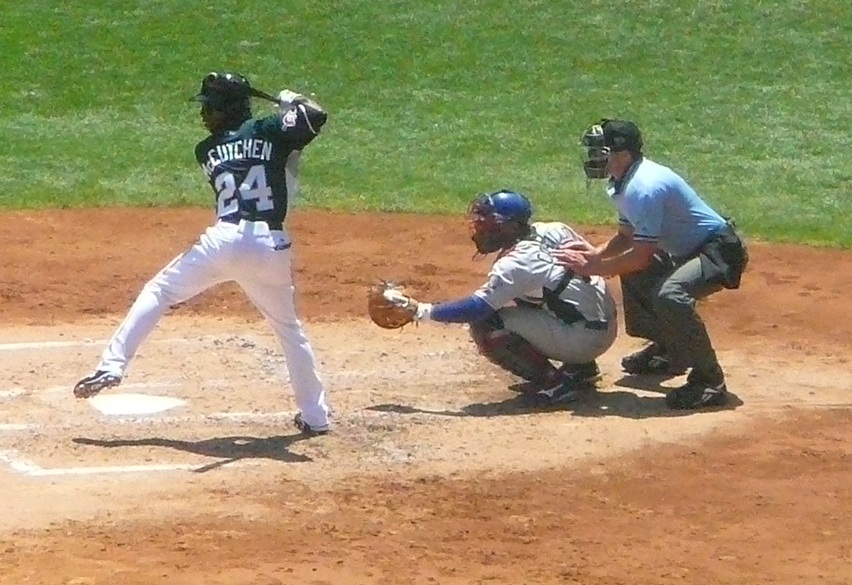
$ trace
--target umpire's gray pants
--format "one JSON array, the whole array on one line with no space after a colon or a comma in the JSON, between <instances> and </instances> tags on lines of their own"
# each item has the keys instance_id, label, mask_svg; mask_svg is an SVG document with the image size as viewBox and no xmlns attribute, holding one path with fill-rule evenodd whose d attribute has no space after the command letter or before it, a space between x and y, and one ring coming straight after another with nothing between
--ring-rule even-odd
<instances>
[{"instance_id":1,"label":"umpire's gray pants","mask_svg":"<svg viewBox=\"0 0 852 585\"><path fill-rule=\"evenodd\" d=\"M648 339L662 346L668 354L674 365L693 369L693 376L710 383L719 383L725 379L704 323L696 309L696 301L720 290L724 287L719 283L722 273L706 263L703 267L699 256L678 264L668 254L660 253L655 255L650 266L640 272L621 276L626 332L630 336Z\"/></svg>"}]
</instances>

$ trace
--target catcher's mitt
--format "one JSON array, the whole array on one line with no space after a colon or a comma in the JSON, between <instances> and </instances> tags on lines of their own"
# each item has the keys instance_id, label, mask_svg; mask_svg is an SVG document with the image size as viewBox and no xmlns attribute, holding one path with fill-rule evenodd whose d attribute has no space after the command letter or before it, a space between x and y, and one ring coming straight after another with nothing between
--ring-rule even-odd
<instances>
[{"instance_id":1,"label":"catcher's mitt","mask_svg":"<svg viewBox=\"0 0 852 585\"><path fill-rule=\"evenodd\" d=\"M403 293L401 287L391 282L382 281L381 283L371 286L368 291L368 312L371 319L378 326L387 329L399 329L416 320L418 304L415 300Z\"/></svg>"}]
</instances>

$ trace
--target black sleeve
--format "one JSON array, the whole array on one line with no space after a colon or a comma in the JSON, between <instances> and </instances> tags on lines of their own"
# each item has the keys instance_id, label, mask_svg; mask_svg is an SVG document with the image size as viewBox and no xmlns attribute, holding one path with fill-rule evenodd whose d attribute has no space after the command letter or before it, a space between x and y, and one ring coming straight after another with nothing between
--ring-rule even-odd
<instances>
[{"instance_id":1,"label":"black sleeve","mask_svg":"<svg viewBox=\"0 0 852 585\"><path fill-rule=\"evenodd\" d=\"M275 134L278 140L283 142L294 150L300 150L310 143L318 134L327 121L327 113L320 108L299 101L286 109L261 120L262 125L266 131Z\"/></svg>"}]
</instances>

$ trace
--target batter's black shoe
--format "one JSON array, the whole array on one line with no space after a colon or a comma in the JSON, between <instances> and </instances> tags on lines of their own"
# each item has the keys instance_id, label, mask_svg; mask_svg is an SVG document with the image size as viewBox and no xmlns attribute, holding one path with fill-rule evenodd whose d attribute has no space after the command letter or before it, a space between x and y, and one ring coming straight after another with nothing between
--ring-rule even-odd
<instances>
[{"instance_id":1,"label":"batter's black shoe","mask_svg":"<svg viewBox=\"0 0 852 585\"><path fill-rule=\"evenodd\" d=\"M78 381L73 390L75 398L89 398L96 395L103 390L117 386L121 383L122 378L119 374L98 370L92 374Z\"/></svg>"},{"instance_id":2,"label":"batter's black shoe","mask_svg":"<svg viewBox=\"0 0 852 585\"><path fill-rule=\"evenodd\" d=\"M728 402L729 396L725 383L723 382L717 385L711 385L693 381L671 391L667 394L665 400L668 407L672 409L683 410L691 410L704 408L725 406Z\"/></svg>"},{"instance_id":3,"label":"batter's black shoe","mask_svg":"<svg viewBox=\"0 0 852 585\"><path fill-rule=\"evenodd\" d=\"M302 434L313 436L329 434L330 430L330 425L325 425L321 427L308 425L303 419L301 413L297 413L293 420L294 425Z\"/></svg>"},{"instance_id":4,"label":"batter's black shoe","mask_svg":"<svg viewBox=\"0 0 852 585\"><path fill-rule=\"evenodd\" d=\"M651 343L644 348L623 358L621 362L622 369L629 374L636 375L663 375L676 376L684 374L687 368L679 367L673 364L662 348L657 343Z\"/></svg>"}]
</instances>

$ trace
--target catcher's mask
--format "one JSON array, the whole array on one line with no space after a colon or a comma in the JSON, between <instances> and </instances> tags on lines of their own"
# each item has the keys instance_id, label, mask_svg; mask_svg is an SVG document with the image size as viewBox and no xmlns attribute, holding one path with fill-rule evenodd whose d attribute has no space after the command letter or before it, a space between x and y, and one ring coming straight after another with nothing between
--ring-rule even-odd
<instances>
[{"instance_id":1,"label":"catcher's mask","mask_svg":"<svg viewBox=\"0 0 852 585\"><path fill-rule=\"evenodd\" d=\"M251 106L250 97L251 85L245 77L237 73L225 73L211 72L202 79L200 90L190 101L195 101L201 103L201 115L205 124L211 132L215 132L234 128L247 119L251 117Z\"/></svg>"},{"instance_id":2,"label":"catcher's mask","mask_svg":"<svg viewBox=\"0 0 852 585\"><path fill-rule=\"evenodd\" d=\"M471 237L476 246L477 252L481 254L487 254L511 247L530 231L529 221L532 215L532 207L528 198L520 193L504 189L493 193L483 193L475 197L469 206L467 216Z\"/></svg>"},{"instance_id":3,"label":"catcher's mask","mask_svg":"<svg viewBox=\"0 0 852 585\"><path fill-rule=\"evenodd\" d=\"M643 144L642 136L638 128L632 121L603 119L598 123L591 126L583 133L580 143L586 150L586 158L583 163L584 173L588 179L603 179L608 178L609 174L608 166L611 152L628 151L640 156Z\"/></svg>"}]
</instances>

